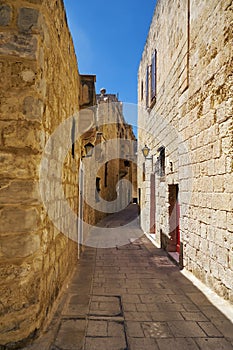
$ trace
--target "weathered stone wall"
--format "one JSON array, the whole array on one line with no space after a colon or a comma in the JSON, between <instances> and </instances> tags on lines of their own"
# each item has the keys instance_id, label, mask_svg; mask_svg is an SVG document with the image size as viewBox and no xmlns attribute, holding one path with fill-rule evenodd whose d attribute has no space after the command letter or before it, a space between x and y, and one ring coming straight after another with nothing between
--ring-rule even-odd
<instances>
[{"instance_id":1,"label":"weathered stone wall","mask_svg":"<svg viewBox=\"0 0 233 350\"><path fill-rule=\"evenodd\" d=\"M67 25L62 1L48 0L35 1L29 0L8 0L0 2L0 79L1 83L0 100L0 157L1 161L0 174L0 222L1 246L0 259L1 269L0 344L14 343L35 334L49 313L65 279L69 274L76 260L77 245L57 229L49 218L43 205L39 189L39 173L43 150L50 136L61 122L65 120L79 109L79 78L76 59L72 41ZM66 197L72 209L77 212L78 189L77 166L80 151L77 146L74 158L69 151L64 163L62 183ZM54 200L49 205L59 218L64 216L60 193L54 194L56 190L56 174L57 160L61 161L60 154L67 135L64 135L59 148L46 153L47 165L50 170L48 180L55 188L47 188Z\"/></svg>"},{"instance_id":2,"label":"weathered stone wall","mask_svg":"<svg viewBox=\"0 0 233 350\"><path fill-rule=\"evenodd\" d=\"M123 114L122 105L114 94L105 94L103 98L97 95L97 104L95 107L96 123L96 127L84 134L83 144L91 143L95 148L92 157L83 158L84 182L85 182L83 190L84 196L84 222L94 225L111 212L116 212L129 203L132 199L132 192L126 193L119 185L119 181L124 178L133 183L132 169L133 165L129 162L129 166L125 166L123 158L127 159L127 155L133 155L133 149L129 149L126 141L123 146L121 154L121 140L126 140L130 141L135 139L132 129L125 121ZM96 181L98 181L98 193L95 191L97 190ZM83 233L88 236L88 229ZM109 211L110 206L112 211Z\"/></svg>"},{"instance_id":3,"label":"weathered stone wall","mask_svg":"<svg viewBox=\"0 0 233 350\"><path fill-rule=\"evenodd\" d=\"M141 156L141 149L138 150L141 169L144 161L146 169L146 177L144 182L141 170L137 179L142 193L142 228L149 233L150 204L150 174L155 172L159 146L165 146L166 160L165 177L156 175L155 191L156 197L156 228L155 241L160 245L165 236L169 242L169 184L179 184L179 201L181 208L180 230L183 261L184 266L226 299L233 300L232 287L233 276L232 253L233 170L232 156L233 152L232 97L232 1L200 1L196 0L184 1L176 0L172 1L159 1L157 5L138 72L139 120L139 147L147 143L153 156L153 164ZM156 101L146 109L145 91L142 95L142 81L144 86L147 66L151 64L151 58L155 48L157 52L157 90Z\"/></svg>"}]
</instances>

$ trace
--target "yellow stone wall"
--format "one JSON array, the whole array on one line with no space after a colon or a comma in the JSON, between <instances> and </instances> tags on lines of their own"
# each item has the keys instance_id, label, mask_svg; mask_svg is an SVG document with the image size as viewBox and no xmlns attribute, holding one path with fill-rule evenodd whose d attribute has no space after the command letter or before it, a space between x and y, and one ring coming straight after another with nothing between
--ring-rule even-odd
<instances>
[{"instance_id":1,"label":"yellow stone wall","mask_svg":"<svg viewBox=\"0 0 233 350\"><path fill-rule=\"evenodd\" d=\"M165 146L166 158L165 177L156 176L156 233L155 238L158 245L163 244L161 237L169 238L169 184L179 184L179 200L181 207L181 217L180 224L183 253L182 259L185 267L224 298L233 301L232 281L233 277L232 242L233 230L232 221L233 203L232 199L233 183L233 169L232 72L232 1L224 0L201 1L197 0L158 1L140 64L138 75L139 123L139 148L147 143L151 150L150 156L154 157L153 169L152 162L143 158L141 149L138 150L140 170L138 180L142 195L141 202L143 210L141 223L144 231L149 231L150 205L150 174L155 171L155 164L157 160L159 147ZM157 52L157 90L156 101L146 107L145 90L142 95L142 84L145 88L146 69L151 63L151 58L155 48ZM146 177L144 182L142 174L143 162L146 168Z\"/></svg>"},{"instance_id":2,"label":"yellow stone wall","mask_svg":"<svg viewBox=\"0 0 233 350\"><path fill-rule=\"evenodd\" d=\"M110 213L107 208L109 203L113 212L117 212L130 202L136 191L136 171L132 172L133 166L135 171L135 166L131 161L128 168L125 166L124 161L130 154L131 158L134 154L134 150L126 147L126 142L124 145L125 149L121 155L120 148L121 141L128 140L129 144L135 139L132 129L125 121L122 108L122 103L117 100L115 95L111 95L106 94L106 100L99 101L97 97L97 104L94 109L96 117L96 128L95 128L83 135L83 145L89 142L95 146L92 157L82 159L84 172L84 186L83 190L84 196L84 222L94 225ZM122 178L126 179L134 185L134 189L129 194L125 193L119 188L119 182ZM99 198L96 197L96 178L99 177ZM108 163L107 168L107 182L105 178L106 163ZM108 203L100 203L102 199ZM89 232L86 230L84 234L87 236ZM117 191L119 196L117 201ZM111 204L115 201L114 205Z\"/></svg>"},{"instance_id":3,"label":"yellow stone wall","mask_svg":"<svg viewBox=\"0 0 233 350\"><path fill-rule=\"evenodd\" d=\"M62 122L79 109L79 100L80 80L72 41L67 24L62 0L47 0L35 1L29 0L7 0L0 3L0 157L0 233L1 237L0 258L1 294L0 313L0 344L14 343L35 334L49 315L54 302L64 282L76 261L77 245L58 230L48 217L42 202L39 187L39 173L43 150L50 136ZM74 158L69 151L64 163L62 183L66 197L72 209L77 213L78 189L78 171L79 149L77 145ZM52 168L55 173L60 154L59 148L46 154L49 176L53 176ZM55 203L50 203L59 217L67 215L63 211L61 203L61 194L58 190ZM56 191L56 182L53 178L54 188L48 191ZM66 133L59 146L66 142Z\"/></svg>"}]
</instances>

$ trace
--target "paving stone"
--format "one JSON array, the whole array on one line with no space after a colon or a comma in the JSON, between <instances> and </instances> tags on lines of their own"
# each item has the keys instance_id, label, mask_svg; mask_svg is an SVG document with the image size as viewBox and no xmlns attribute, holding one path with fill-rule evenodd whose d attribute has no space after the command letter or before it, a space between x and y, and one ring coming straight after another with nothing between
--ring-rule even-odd
<instances>
[{"instance_id":1,"label":"paving stone","mask_svg":"<svg viewBox=\"0 0 233 350\"><path fill-rule=\"evenodd\" d=\"M186 304L182 304L185 310L189 312L190 310L190 312L195 311L200 311L198 307L194 304L190 303Z\"/></svg>"},{"instance_id":2,"label":"paving stone","mask_svg":"<svg viewBox=\"0 0 233 350\"><path fill-rule=\"evenodd\" d=\"M149 303L147 304L143 304L141 305L145 305L147 309L147 311L154 312L152 311L156 311L158 312L162 310L160 308L159 310L159 305L153 303Z\"/></svg>"},{"instance_id":3,"label":"paving stone","mask_svg":"<svg viewBox=\"0 0 233 350\"><path fill-rule=\"evenodd\" d=\"M198 350L199 348L196 344L194 340L190 338L179 338L177 339L157 339L157 342L160 350Z\"/></svg>"},{"instance_id":4,"label":"paving stone","mask_svg":"<svg viewBox=\"0 0 233 350\"><path fill-rule=\"evenodd\" d=\"M122 299L123 305L126 301L126 303L139 303L142 301L140 300L138 295L130 294L123 294Z\"/></svg>"},{"instance_id":5,"label":"paving stone","mask_svg":"<svg viewBox=\"0 0 233 350\"><path fill-rule=\"evenodd\" d=\"M225 318L218 318L214 319L213 323L216 327L225 337L231 339L229 340L233 341L233 326L232 322L231 322Z\"/></svg>"},{"instance_id":6,"label":"paving stone","mask_svg":"<svg viewBox=\"0 0 233 350\"><path fill-rule=\"evenodd\" d=\"M121 310L120 301L118 298L106 297L99 297L101 301L101 299L104 301L92 302L91 301L90 314L102 316L116 316L121 314ZM108 300L109 298L109 302Z\"/></svg>"},{"instance_id":7,"label":"paving stone","mask_svg":"<svg viewBox=\"0 0 233 350\"><path fill-rule=\"evenodd\" d=\"M201 337L205 337L206 335L196 322L190 321L175 321L173 322L168 322L169 327L171 330L175 338L176 337Z\"/></svg>"},{"instance_id":8,"label":"paving stone","mask_svg":"<svg viewBox=\"0 0 233 350\"><path fill-rule=\"evenodd\" d=\"M133 303L128 303L124 302L123 304L123 308L124 312L129 311L137 311L136 305L138 305Z\"/></svg>"},{"instance_id":9,"label":"paving stone","mask_svg":"<svg viewBox=\"0 0 233 350\"><path fill-rule=\"evenodd\" d=\"M75 294L74 295L70 294L67 299L66 305L65 306L62 312L62 315L66 315L79 317L86 317L84 316L88 313L89 305L89 298L90 298L88 294L87 295L83 295Z\"/></svg>"},{"instance_id":10,"label":"paving stone","mask_svg":"<svg viewBox=\"0 0 233 350\"><path fill-rule=\"evenodd\" d=\"M90 337L107 337L107 328L108 326L107 321L102 321L90 320L88 321L87 332L87 336Z\"/></svg>"},{"instance_id":11,"label":"paving stone","mask_svg":"<svg viewBox=\"0 0 233 350\"><path fill-rule=\"evenodd\" d=\"M146 312L150 310L147 308L147 304L145 304L139 303L141 304L136 304L136 310L135 311L142 312ZM128 310L130 311L134 311L135 310Z\"/></svg>"},{"instance_id":12,"label":"paving stone","mask_svg":"<svg viewBox=\"0 0 233 350\"><path fill-rule=\"evenodd\" d=\"M153 321L168 321L183 320L183 319L182 315L178 312L152 312L150 313Z\"/></svg>"},{"instance_id":13,"label":"paving stone","mask_svg":"<svg viewBox=\"0 0 233 350\"><path fill-rule=\"evenodd\" d=\"M185 309L183 305L178 303L170 302L160 302L162 303L155 304L157 309L158 308L161 311L165 311L170 312L177 311L182 312L180 311L185 311ZM147 304L150 305L152 304Z\"/></svg>"},{"instance_id":14,"label":"paving stone","mask_svg":"<svg viewBox=\"0 0 233 350\"><path fill-rule=\"evenodd\" d=\"M144 338L144 334L140 323L138 322L126 321L126 327L127 335L130 337Z\"/></svg>"},{"instance_id":15,"label":"paving stone","mask_svg":"<svg viewBox=\"0 0 233 350\"><path fill-rule=\"evenodd\" d=\"M220 338L198 338L194 340L197 342L195 343L197 343L201 350L232 350L232 344L224 339Z\"/></svg>"},{"instance_id":16,"label":"paving stone","mask_svg":"<svg viewBox=\"0 0 233 350\"><path fill-rule=\"evenodd\" d=\"M182 294L179 294L175 295L171 295L169 296L171 301L176 302L174 303L179 303L184 304L184 303L188 304L192 304L192 302L189 298Z\"/></svg>"},{"instance_id":17,"label":"paving stone","mask_svg":"<svg viewBox=\"0 0 233 350\"><path fill-rule=\"evenodd\" d=\"M108 322L108 327L107 331L108 333L108 337L116 337L125 338L124 327L123 323L117 322L110 322L112 321Z\"/></svg>"},{"instance_id":18,"label":"paving stone","mask_svg":"<svg viewBox=\"0 0 233 350\"><path fill-rule=\"evenodd\" d=\"M211 320L219 319L223 319L224 321L225 317L217 308L212 305L206 305L208 306L203 306L201 307L203 314Z\"/></svg>"},{"instance_id":19,"label":"paving stone","mask_svg":"<svg viewBox=\"0 0 233 350\"><path fill-rule=\"evenodd\" d=\"M85 345L84 350L125 350L126 348L126 343L125 339L117 337L115 339L114 337L110 338L88 338L87 336Z\"/></svg>"},{"instance_id":20,"label":"paving stone","mask_svg":"<svg viewBox=\"0 0 233 350\"><path fill-rule=\"evenodd\" d=\"M185 320L192 321L208 321L208 319L200 312L181 312L181 314Z\"/></svg>"},{"instance_id":21,"label":"paving stone","mask_svg":"<svg viewBox=\"0 0 233 350\"><path fill-rule=\"evenodd\" d=\"M222 333L210 322L198 322L199 326L204 330L207 335L207 336L212 337L223 337Z\"/></svg>"},{"instance_id":22,"label":"paving stone","mask_svg":"<svg viewBox=\"0 0 233 350\"><path fill-rule=\"evenodd\" d=\"M169 338L173 337L173 336L168 326L165 322L150 322L145 323L142 323L141 326L146 337L153 338Z\"/></svg>"},{"instance_id":23,"label":"paving stone","mask_svg":"<svg viewBox=\"0 0 233 350\"><path fill-rule=\"evenodd\" d=\"M140 312L126 311L124 314L124 316L126 320L137 321L152 321L152 317L150 313L148 312Z\"/></svg>"},{"instance_id":24,"label":"paving stone","mask_svg":"<svg viewBox=\"0 0 233 350\"><path fill-rule=\"evenodd\" d=\"M156 343L155 339L149 338L129 338L128 341L130 346L130 350L159 350L159 349ZM173 348L172 350L174 350Z\"/></svg>"},{"instance_id":25,"label":"paving stone","mask_svg":"<svg viewBox=\"0 0 233 350\"><path fill-rule=\"evenodd\" d=\"M55 336L54 349L71 350L79 350L86 333L86 344L82 350L122 350L127 348L125 337L127 334L128 346L129 350L167 350L171 349L186 350L216 350L228 350L233 349L233 324L222 314L183 276L166 263L165 252L152 246L148 239L142 238L140 250L128 249L121 250L111 249L99 249L96 254L92 253L82 261L82 257L64 298L64 303L56 314L58 325L54 329L50 339L44 337L36 343L32 350L52 350L50 344ZM166 269L156 266L151 259L155 255L157 264L161 258L161 265L166 264ZM91 262L92 266L87 266L89 256L92 260L96 256L98 267L94 270L95 262ZM81 314L84 320L76 320L80 316ZM149 260L152 265L147 265ZM57 329L59 331L56 338Z\"/></svg>"},{"instance_id":26,"label":"paving stone","mask_svg":"<svg viewBox=\"0 0 233 350\"><path fill-rule=\"evenodd\" d=\"M193 302L194 303L199 306L201 305L201 306L205 305L207 306L211 305L210 301L200 292L195 292L193 293L187 293L187 295Z\"/></svg>"},{"instance_id":27,"label":"paving stone","mask_svg":"<svg viewBox=\"0 0 233 350\"><path fill-rule=\"evenodd\" d=\"M66 320L62 321L61 326L59 331L54 345L59 349L66 350L81 350L83 345L84 337L85 333L86 321L84 320Z\"/></svg>"},{"instance_id":28,"label":"paving stone","mask_svg":"<svg viewBox=\"0 0 233 350\"><path fill-rule=\"evenodd\" d=\"M153 303L167 302L171 302L171 301L167 295L158 295L153 294L149 295L140 295L141 302L144 303L151 303L155 302Z\"/></svg>"}]
</instances>

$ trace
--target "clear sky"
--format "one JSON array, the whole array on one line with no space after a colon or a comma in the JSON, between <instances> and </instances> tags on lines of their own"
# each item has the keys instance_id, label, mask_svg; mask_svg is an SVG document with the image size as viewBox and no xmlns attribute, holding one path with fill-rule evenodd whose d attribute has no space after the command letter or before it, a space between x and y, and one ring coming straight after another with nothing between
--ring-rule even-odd
<instances>
[{"instance_id":1,"label":"clear sky","mask_svg":"<svg viewBox=\"0 0 233 350\"><path fill-rule=\"evenodd\" d=\"M119 93L119 99L124 102L137 104L137 72L155 6L157 0L110 0L106 1L90 0L64 0L69 25L75 46L80 74L94 74L97 76L96 87L97 94L102 87L106 88L107 93Z\"/></svg>"}]
</instances>

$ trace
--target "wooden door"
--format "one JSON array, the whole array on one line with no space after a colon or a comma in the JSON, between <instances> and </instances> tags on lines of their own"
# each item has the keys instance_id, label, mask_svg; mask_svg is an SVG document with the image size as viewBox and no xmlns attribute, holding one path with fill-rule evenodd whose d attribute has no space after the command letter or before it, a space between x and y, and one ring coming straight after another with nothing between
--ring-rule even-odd
<instances>
[{"instance_id":1,"label":"wooden door","mask_svg":"<svg viewBox=\"0 0 233 350\"><path fill-rule=\"evenodd\" d=\"M174 184L176 185L169 185L169 225L170 233L169 231L170 238L168 242L168 245L167 250L171 252L180 252L180 209L178 201L178 194L179 188L178 184Z\"/></svg>"},{"instance_id":2,"label":"wooden door","mask_svg":"<svg viewBox=\"0 0 233 350\"><path fill-rule=\"evenodd\" d=\"M156 233L156 209L155 186L155 174L151 174L150 183L150 233Z\"/></svg>"}]
</instances>

